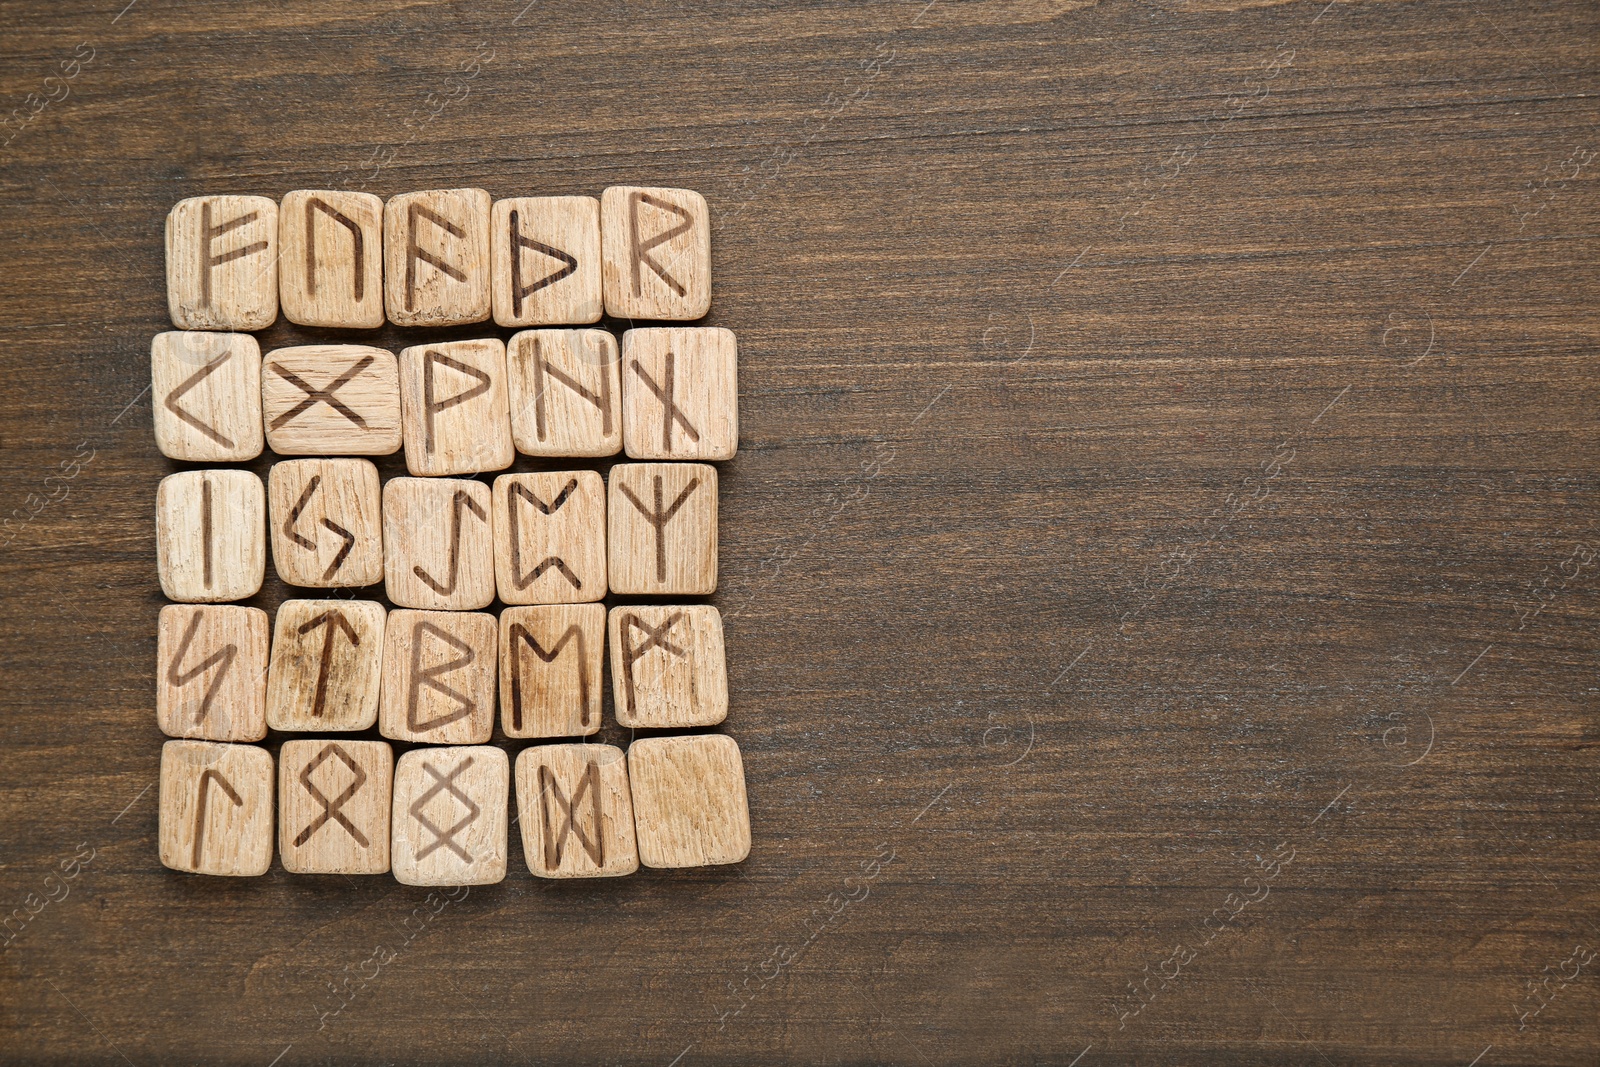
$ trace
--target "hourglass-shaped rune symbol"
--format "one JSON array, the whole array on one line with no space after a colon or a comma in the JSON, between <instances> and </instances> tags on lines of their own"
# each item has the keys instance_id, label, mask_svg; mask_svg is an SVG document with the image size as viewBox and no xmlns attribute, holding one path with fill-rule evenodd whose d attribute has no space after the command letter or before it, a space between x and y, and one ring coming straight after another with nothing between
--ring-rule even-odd
<instances>
[{"instance_id":1,"label":"hourglass-shaped rune symbol","mask_svg":"<svg viewBox=\"0 0 1600 1067\"><path fill-rule=\"evenodd\" d=\"M473 862L473 857L455 838L456 834L474 822L481 812L479 806L455 785L455 778L474 763L470 755L444 775L430 763L423 763L422 768L436 781L411 804L409 812L420 824L434 835L434 840L416 852L416 860L422 860L442 846L448 848L467 863ZM466 806L468 813L448 828L442 830L423 814L423 810L430 801L442 792L446 792Z\"/></svg>"}]
</instances>

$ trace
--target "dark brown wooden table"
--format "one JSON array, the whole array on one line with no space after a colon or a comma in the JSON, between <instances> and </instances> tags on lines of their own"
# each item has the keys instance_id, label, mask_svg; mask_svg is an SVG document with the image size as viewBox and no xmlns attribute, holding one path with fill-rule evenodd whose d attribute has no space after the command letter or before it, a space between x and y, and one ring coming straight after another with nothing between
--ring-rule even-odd
<instances>
[{"instance_id":1,"label":"dark brown wooden table","mask_svg":"<svg viewBox=\"0 0 1600 1067\"><path fill-rule=\"evenodd\" d=\"M114 1L5 4L0 284L3 632L0 636L0 885L9 917L0 967L0 1059L8 1063L895 1063L1594 1064L1599 1060L1600 445L1596 445L1600 11L1594 4L1010 0L798 5L497 3L207 4ZM164 870L156 853L154 487L170 470L150 432L148 342L167 327L161 225L180 197L338 186L381 194L470 183L496 194L596 193L613 182L693 186L715 214L713 322L740 336L742 448L722 479L722 587L736 736L746 756L756 847L744 865L569 885L534 880L514 839L507 881L450 897L376 878L201 879ZM385 347L480 329L363 333ZM279 322L263 348L328 337ZM288 593L269 575L264 608Z\"/></svg>"}]
</instances>

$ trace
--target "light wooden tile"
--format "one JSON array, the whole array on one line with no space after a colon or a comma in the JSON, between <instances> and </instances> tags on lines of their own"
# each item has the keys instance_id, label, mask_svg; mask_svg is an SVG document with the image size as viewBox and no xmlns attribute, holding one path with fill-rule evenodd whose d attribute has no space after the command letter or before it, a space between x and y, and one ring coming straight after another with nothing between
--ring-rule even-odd
<instances>
[{"instance_id":1,"label":"light wooden tile","mask_svg":"<svg viewBox=\"0 0 1600 1067\"><path fill-rule=\"evenodd\" d=\"M601 202L604 298L607 313L615 317L682 321L700 318L708 312L711 300L711 267L709 210L703 195L686 189L617 186L604 190Z\"/></svg>"},{"instance_id":2,"label":"light wooden tile","mask_svg":"<svg viewBox=\"0 0 1600 1067\"><path fill-rule=\"evenodd\" d=\"M284 742L279 753L279 854L285 870L293 874L382 874L390 870L391 804L394 762L392 747L384 742L341 739L297 739Z\"/></svg>"},{"instance_id":3,"label":"light wooden tile","mask_svg":"<svg viewBox=\"0 0 1600 1067\"><path fill-rule=\"evenodd\" d=\"M519 332L508 342L508 366L512 432L517 451L533 456L598 457L614 455L622 450L623 430L620 363L616 338L604 329L570 330L546 329Z\"/></svg>"},{"instance_id":4,"label":"light wooden tile","mask_svg":"<svg viewBox=\"0 0 1600 1067\"><path fill-rule=\"evenodd\" d=\"M603 312L601 276L599 200L589 196L515 198L497 201L493 207L491 234L493 277L492 303L495 323L507 327L595 323Z\"/></svg>"},{"instance_id":5,"label":"light wooden tile","mask_svg":"<svg viewBox=\"0 0 1600 1067\"><path fill-rule=\"evenodd\" d=\"M692 736L647 738L633 742L627 753L640 859L645 867L674 868L736 863L745 859L750 851L751 833L741 752L732 738L723 735L705 734Z\"/></svg>"},{"instance_id":6,"label":"light wooden tile","mask_svg":"<svg viewBox=\"0 0 1600 1067\"><path fill-rule=\"evenodd\" d=\"M608 623L614 708L619 725L630 728L682 728L715 725L727 717L728 695L723 630L720 614L712 605L626 605L611 608Z\"/></svg>"},{"instance_id":7,"label":"light wooden tile","mask_svg":"<svg viewBox=\"0 0 1600 1067\"><path fill-rule=\"evenodd\" d=\"M384 208L384 275L386 311L390 321L401 326L432 326L470 324L489 319L491 304L491 277L489 239L491 199L485 190L465 188L408 193L391 198Z\"/></svg>"},{"instance_id":8,"label":"light wooden tile","mask_svg":"<svg viewBox=\"0 0 1600 1067\"><path fill-rule=\"evenodd\" d=\"M482 744L490 739L494 722L498 628L494 615L471 612L421 611L398 609L389 614L386 624L379 723L381 735L395 740L448 745Z\"/></svg>"},{"instance_id":9,"label":"light wooden tile","mask_svg":"<svg viewBox=\"0 0 1600 1067\"><path fill-rule=\"evenodd\" d=\"M400 756L396 768L392 823L392 863L395 880L408 885L470 885L499 883L506 876L507 858L510 763L505 751L487 745L449 748L418 748Z\"/></svg>"},{"instance_id":10,"label":"light wooden tile","mask_svg":"<svg viewBox=\"0 0 1600 1067\"><path fill-rule=\"evenodd\" d=\"M264 439L261 406L261 352L255 339L247 334L198 331L172 331L155 335L151 351L152 383L155 434L159 450L168 458L193 462L237 462L253 459L263 451Z\"/></svg>"},{"instance_id":11,"label":"light wooden tile","mask_svg":"<svg viewBox=\"0 0 1600 1067\"><path fill-rule=\"evenodd\" d=\"M410 474L428 476L460 474L505 469L514 459L508 403L505 346L499 339L491 338L438 343L406 348L400 354L401 383L406 463Z\"/></svg>"},{"instance_id":12,"label":"light wooden tile","mask_svg":"<svg viewBox=\"0 0 1600 1067\"><path fill-rule=\"evenodd\" d=\"M279 455L389 455L401 448L401 409L398 367L395 356L386 350L358 345L312 345L278 349L267 353L262 374L262 401L268 445Z\"/></svg>"},{"instance_id":13,"label":"light wooden tile","mask_svg":"<svg viewBox=\"0 0 1600 1067\"><path fill-rule=\"evenodd\" d=\"M737 341L732 331L717 327L635 328L624 333L622 347L625 448L633 459L731 460L737 449Z\"/></svg>"},{"instance_id":14,"label":"light wooden tile","mask_svg":"<svg viewBox=\"0 0 1600 1067\"><path fill-rule=\"evenodd\" d=\"M306 326L371 329L384 325L383 270L383 203L379 197L366 193L328 190L295 190L284 195L279 214L280 255L279 285L283 314L289 321Z\"/></svg>"},{"instance_id":15,"label":"light wooden tile","mask_svg":"<svg viewBox=\"0 0 1600 1067\"><path fill-rule=\"evenodd\" d=\"M500 475L494 483L495 559L498 593L505 604L548 604L593 602L603 599L607 591L606 526L606 489L600 474L589 470Z\"/></svg>"},{"instance_id":16,"label":"light wooden tile","mask_svg":"<svg viewBox=\"0 0 1600 1067\"><path fill-rule=\"evenodd\" d=\"M226 876L257 876L267 873L273 855L274 789L273 759L268 750L254 746L178 739L163 744L159 778L159 851L162 865L177 871Z\"/></svg>"},{"instance_id":17,"label":"light wooden tile","mask_svg":"<svg viewBox=\"0 0 1600 1067\"><path fill-rule=\"evenodd\" d=\"M159 728L168 736L222 741L258 741L266 737L265 696L269 641L268 617L264 611L252 607L213 604L207 605L166 605L158 615L157 682L156 705Z\"/></svg>"},{"instance_id":18,"label":"light wooden tile","mask_svg":"<svg viewBox=\"0 0 1600 1067\"><path fill-rule=\"evenodd\" d=\"M161 588L169 599L190 602L218 602L247 599L260 591L265 571L265 491L259 478L249 471L229 469L183 471L163 478L158 487L156 505L157 559Z\"/></svg>"},{"instance_id":19,"label":"light wooden tile","mask_svg":"<svg viewBox=\"0 0 1600 1067\"><path fill-rule=\"evenodd\" d=\"M608 578L611 592L628 595L703 595L715 592L717 581L717 471L708 465L681 463L648 463L644 464L617 464L610 469L608 491Z\"/></svg>"},{"instance_id":20,"label":"light wooden tile","mask_svg":"<svg viewBox=\"0 0 1600 1067\"><path fill-rule=\"evenodd\" d=\"M278 312L278 224L276 203L267 197L222 195L187 198L173 207L166 220L166 257L169 313L174 325L185 330L262 330L274 323Z\"/></svg>"},{"instance_id":21,"label":"light wooden tile","mask_svg":"<svg viewBox=\"0 0 1600 1067\"><path fill-rule=\"evenodd\" d=\"M530 747L519 754L516 763L516 789L524 856L533 875L549 878L615 877L635 873L639 864L625 753L612 745L560 744Z\"/></svg>"},{"instance_id":22,"label":"light wooden tile","mask_svg":"<svg viewBox=\"0 0 1600 1067\"><path fill-rule=\"evenodd\" d=\"M286 600L279 606L275 620L271 660L266 689L266 723L275 731L340 732L368 729L377 722L384 643L386 611L379 602L349 600Z\"/></svg>"},{"instance_id":23,"label":"light wooden tile","mask_svg":"<svg viewBox=\"0 0 1600 1067\"><path fill-rule=\"evenodd\" d=\"M272 465L268 478L271 540L274 566L280 578L291 585L322 588L370 586L383 580L383 559L380 482L376 466L366 459L288 459Z\"/></svg>"},{"instance_id":24,"label":"light wooden tile","mask_svg":"<svg viewBox=\"0 0 1600 1067\"><path fill-rule=\"evenodd\" d=\"M500 616L500 686L501 728L507 737L534 738L586 736L596 733L601 726L603 649L605 644L606 610L599 604L507 607Z\"/></svg>"},{"instance_id":25,"label":"light wooden tile","mask_svg":"<svg viewBox=\"0 0 1600 1067\"><path fill-rule=\"evenodd\" d=\"M414 608L453 610L473 610L487 607L495 597L491 487L475 480L419 478L392 478L383 487L385 583L387 597L397 605Z\"/></svg>"}]
</instances>

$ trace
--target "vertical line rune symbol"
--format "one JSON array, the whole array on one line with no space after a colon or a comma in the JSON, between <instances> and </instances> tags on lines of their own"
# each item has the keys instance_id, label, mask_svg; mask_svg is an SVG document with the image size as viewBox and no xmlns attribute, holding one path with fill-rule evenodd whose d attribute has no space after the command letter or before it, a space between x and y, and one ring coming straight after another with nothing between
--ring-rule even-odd
<instances>
[{"instance_id":1,"label":"vertical line rune symbol","mask_svg":"<svg viewBox=\"0 0 1600 1067\"><path fill-rule=\"evenodd\" d=\"M242 798L224 776L217 770L208 768L200 775L191 861L191 867L199 868L201 860L207 808L208 789L211 782L215 781L236 807L243 807Z\"/></svg>"},{"instance_id":2,"label":"vertical line rune symbol","mask_svg":"<svg viewBox=\"0 0 1600 1067\"><path fill-rule=\"evenodd\" d=\"M202 506L201 529L203 564L203 583L209 590L213 584L213 501L212 484L209 479L202 478Z\"/></svg>"},{"instance_id":3,"label":"vertical line rune symbol","mask_svg":"<svg viewBox=\"0 0 1600 1067\"><path fill-rule=\"evenodd\" d=\"M569 800L549 767L541 763L538 773L545 867L552 870L560 865L566 838L576 836L580 845L597 866L604 866L604 835L598 764L591 760L587 764L579 785ZM589 797L594 833L593 840L575 818L575 810L582 801L586 793ZM558 831L552 832L552 819L549 801L552 796L564 820Z\"/></svg>"},{"instance_id":4,"label":"vertical line rune symbol","mask_svg":"<svg viewBox=\"0 0 1600 1067\"><path fill-rule=\"evenodd\" d=\"M580 724L587 728L591 719L588 661L585 638L581 627L576 624L570 626L547 652L527 628L519 623L510 626L509 634L511 682L512 730L521 730L523 725L523 703L522 658L517 643L519 639L546 664L553 663L569 643L574 643L577 663L580 712Z\"/></svg>"},{"instance_id":5,"label":"vertical line rune symbol","mask_svg":"<svg viewBox=\"0 0 1600 1067\"><path fill-rule=\"evenodd\" d=\"M656 581L666 581L666 559L664 535L665 526L676 514L699 484L699 477L692 478L671 504L663 510L663 490L662 475L653 475L654 489L653 510L646 507L625 483L617 482L619 489L650 524L655 532Z\"/></svg>"},{"instance_id":6,"label":"vertical line rune symbol","mask_svg":"<svg viewBox=\"0 0 1600 1067\"><path fill-rule=\"evenodd\" d=\"M183 688L219 663L222 667L213 677L202 698L194 719L195 726L201 724L208 714L214 699L238 652L237 644L229 643L186 672L179 667L185 658L202 620L203 610L196 610L191 617L177 651L168 667L167 680L173 687Z\"/></svg>"}]
</instances>

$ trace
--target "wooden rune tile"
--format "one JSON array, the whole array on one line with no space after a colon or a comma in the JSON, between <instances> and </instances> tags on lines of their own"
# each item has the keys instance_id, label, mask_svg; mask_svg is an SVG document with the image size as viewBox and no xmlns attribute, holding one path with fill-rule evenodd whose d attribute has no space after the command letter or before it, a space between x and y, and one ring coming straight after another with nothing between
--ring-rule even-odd
<instances>
[{"instance_id":1,"label":"wooden rune tile","mask_svg":"<svg viewBox=\"0 0 1600 1067\"><path fill-rule=\"evenodd\" d=\"M392 811L392 870L397 881L409 885L471 885L496 883L504 879L507 867L510 778L510 762L504 750L490 746L466 746L447 748L418 748L401 755L396 766Z\"/></svg>"},{"instance_id":2,"label":"wooden rune tile","mask_svg":"<svg viewBox=\"0 0 1600 1067\"><path fill-rule=\"evenodd\" d=\"M712 605L622 605L611 609L608 624L614 709L619 725L630 728L684 728L714 725L725 720L728 712L728 692L722 622L719 611Z\"/></svg>"},{"instance_id":3,"label":"wooden rune tile","mask_svg":"<svg viewBox=\"0 0 1600 1067\"><path fill-rule=\"evenodd\" d=\"M608 535L608 581L612 592L627 595L705 595L715 592L717 581L717 471L709 465L682 463L615 464L610 470L607 503Z\"/></svg>"},{"instance_id":4,"label":"wooden rune tile","mask_svg":"<svg viewBox=\"0 0 1600 1067\"><path fill-rule=\"evenodd\" d=\"M500 616L500 699L502 731L510 738L534 738L587 736L599 731L602 705L602 670L606 612L601 604L523 606L506 608Z\"/></svg>"},{"instance_id":5,"label":"wooden rune tile","mask_svg":"<svg viewBox=\"0 0 1600 1067\"><path fill-rule=\"evenodd\" d=\"M491 274L489 248L491 197L485 190L464 188L409 193L390 198L384 209L384 278L386 314L391 322L403 326L437 326L476 323L489 319L491 306Z\"/></svg>"},{"instance_id":6,"label":"wooden rune tile","mask_svg":"<svg viewBox=\"0 0 1600 1067\"><path fill-rule=\"evenodd\" d=\"M624 430L627 455L635 459L727 460L733 457L737 448L737 342L731 330L714 327L665 327L627 330L622 341Z\"/></svg>"},{"instance_id":7,"label":"wooden rune tile","mask_svg":"<svg viewBox=\"0 0 1600 1067\"><path fill-rule=\"evenodd\" d=\"M596 198L581 196L515 198L497 201L493 206L491 227L493 312L495 323L506 327L595 323L603 312L600 243L600 204Z\"/></svg>"},{"instance_id":8,"label":"wooden rune tile","mask_svg":"<svg viewBox=\"0 0 1600 1067\"><path fill-rule=\"evenodd\" d=\"M259 592L265 575L265 491L259 478L249 471L234 469L189 470L165 477L158 486L156 505L157 559L161 588L170 600L192 602L218 602L247 599Z\"/></svg>"},{"instance_id":9,"label":"wooden rune tile","mask_svg":"<svg viewBox=\"0 0 1600 1067\"><path fill-rule=\"evenodd\" d=\"M383 485L385 588L390 601L404 607L449 610L474 610L486 607L494 600L495 588L491 487L475 480L420 478L393 478Z\"/></svg>"},{"instance_id":10,"label":"wooden rune tile","mask_svg":"<svg viewBox=\"0 0 1600 1067\"><path fill-rule=\"evenodd\" d=\"M607 590L606 525L606 489L601 475L589 470L501 475L493 486L496 577L500 599L506 604L545 604L594 602L603 599Z\"/></svg>"},{"instance_id":11,"label":"wooden rune tile","mask_svg":"<svg viewBox=\"0 0 1600 1067\"><path fill-rule=\"evenodd\" d=\"M186 198L173 207L166 220L166 268L170 319L179 329L253 331L268 328L278 315L278 224L276 203L267 197L223 195Z\"/></svg>"},{"instance_id":12,"label":"wooden rune tile","mask_svg":"<svg viewBox=\"0 0 1600 1067\"><path fill-rule=\"evenodd\" d=\"M508 402L505 346L499 339L491 338L438 343L406 348L400 354L401 383L406 463L410 474L425 476L450 475L505 469L514 459Z\"/></svg>"},{"instance_id":13,"label":"wooden rune tile","mask_svg":"<svg viewBox=\"0 0 1600 1067\"><path fill-rule=\"evenodd\" d=\"M199 331L171 331L155 335L151 350L152 390L156 442L163 455L173 459L194 462L240 462L256 458L265 446L261 405L261 356L258 342L248 334Z\"/></svg>"},{"instance_id":14,"label":"wooden rune tile","mask_svg":"<svg viewBox=\"0 0 1600 1067\"><path fill-rule=\"evenodd\" d=\"M390 870L391 803L394 761L392 749L386 742L320 738L288 740L281 747L278 758L279 832L278 851L285 870L293 874L383 874Z\"/></svg>"},{"instance_id":15,"label":"wooden rune tile","mask_svg":"<svg viewBox=\"0 0 1600 1067\"><path fill-rule=\"evenodd\" d=\"M490 739L494 723L498 629L495 616L485 613L397 609L386 620L379 722L381 735L395 740L448 745L482 744Z\"/></svg>"},{"instance_id":16,"label":"wooden rune tile","mask_svg":"<svg viewBox=\"0 0 1600 1067\"><path fill-rule=\"evenodd\" d=\"M640 859L645 867L676 868L741 862L749 855L751 840L748 806L741 753L733 739L724 735L706 734L689 736L644 738L633 743L627 753Z\"/></svg>"},{"instance_id":17,"label":"wooden rune tile","mask_svg":"<svg viewBox=\"0 0 1600 1067\"><path fill-rule=\"evenodd\" d=\"M367 459L288 459L272 465L268 475L269 523L274 564L279 577L291 585L322 588L371 586L383 580L383 556L380 483L377 467Z\"/></svg>"},{"instance_id":18,"label":"wooden rune tile","mask_svg":"<svg viewBox=\"0 0 1600 1067\"><path fill-rule=\"evenodd\" d=\"M709 210L702 194L682 189L617 186L604 190L601 201L604 299L608 315L624 319L691 320L705 316L711 304L711 266Z\"/></svg>"},{"instance_id":19,"label":"wooden rune tile","mask_svg":"<svg viewBox=\"0 0 1600 1067\"><path fill-rule=\"evenodd\" d=\"M266 723L275 731L340 732L369 729L377 720L387 611L379 602L348 600L284 600L276 614L270 664L266 686Z\"/></svg>"},{"instance_id":20,"label":"wooden rune tile","mask_svg":"<svg viewBox=\"0 0 1600 1067\"><path fill-rule=\"evenodd\" d=\"M578 330L527 330L514 335L508 344L508 374L512 433L517 451L533 456L596 457L615 455L623 448L622 394L617 340L610 332L600 329Z\"/></svg>"},{"instance_id":21,"label":"wooden rune tile","mask_svg":"<svg viewBox=\"0 0 1600 1067\"><path fill-rule=\"evenodd\" d=\"M270 868L273 848L274 800L273 757L266 749L257 746L176 739L163 745L159 777L159 855L164 866L177 871L224 876L260 876Z\"/></svg>"},{"instance_id":22,"label":"wooden rune tile","mask_svg":"<svg viewBox=\"0 0 1600 1067\"><path fill-rule=\"evenodd\" d=\"M610 745L562 744L529 747L518 755L516 763L516 791L524 855L532 874L548 878L612 877L632 874L639 866L626 756L622 750Z\"/></svg>"},{"instance_id":23,"label":"wooden rune tile","mask_svg":"<svg viewBox=\"0 0 1600 1067\"><path fill-rule=\"evenodd\" d=\"M269 641L268 617L261 609L230 604L174 604L163 607L158 616L156 708L159 728L168 736L223 741L259 741L266 736L265 696Z\"/></svg>"},{"instance_id":24,"label":"wooden rune tile","mask_svg":"<svg viewBox=\"0 0 1600 1067\"><path fill-rule=\"evenodd\" d=\"M386 350L358 345L312 345L278 349L267 353L262 373L262 403L267 443L279 455L389 455L402 447L401 412L398 366L395 356Z\"/></svg>"},{"instance_id":25,"label":"wooden rune tile","mask_svg":"<svg viewBox=\"0 0 1600 1067\"><path fill-rule=\"evenodd\" d=\"M383 268L383 204L380 198L368 193L327 190L294 190L285 195L279 211L279 293L284 316L290 321L305 326L372 329L384 325Z\"/></svg>"}]
</instances>

